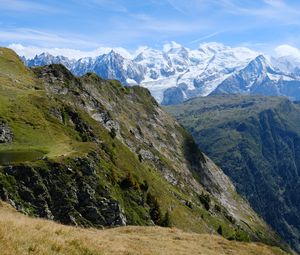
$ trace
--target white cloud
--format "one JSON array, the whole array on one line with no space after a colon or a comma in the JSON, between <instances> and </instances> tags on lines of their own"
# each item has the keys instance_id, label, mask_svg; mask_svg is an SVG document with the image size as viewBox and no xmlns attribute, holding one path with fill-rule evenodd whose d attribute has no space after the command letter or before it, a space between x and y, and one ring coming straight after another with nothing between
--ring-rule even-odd
<instances>
[{"instance_id":1,"label":"white cloud","mask_svg":"<svg viewBox=\"0 0 300 255\"><path fill-rule=\"evenodd\" d=\"M167 43L163 45L163 50L164 52L168 52L170 49L174 48L178 48L182 47L182 45L177 43L174 41L170 42L172 43Z\"/></svg>"},{"instance_id":2,"label":"white cloud","mask_svg":"<svg viewBox=\"0 0 300 255\"><path fill-rule=\"evenodd\" d=\"M133 58L137 56L142 52L148 48L150 47L146 46L140 46L136 49L138 50L134 50L136 51L132 54Z\"/></svg>"},{"instance_id":3,"label":"white cloud","mask_svg":"<svg viewBox=\"0 0 300 255\"><path fill-rule=\"evenodd\" d=\"M7 46L15 51L15 52L21 56L25 56L27 58L32 58L36 55L40 54L44 52L47 52L52 55L57 56L62 55L71 59L79 59L85 57L95 57L100 55L109 53L112 49L113 50L121 55L126 58L132 58L132 56L126 49L119 47L114 48L106 47L98 47L97 49L89 51L85 51L67 48L47 48L32 46L24 46L21 44L11 44Z\"/></svg>"},{"instance_id":4,"label":"white cloud","mask_svg":"<svg viewBox=\"0 0 300 255\"><path fill-rule=\"evenodd\" d=\"M34 2L23 0L0 0L0 10L6 10L20 12L25 12L23 11L30 12L35 12L39 11L59 13L64 12L62 9L56 8L50 5L42 4L43 3Z\"/></svg>"},{"instance_id":5,"label":"white cloud","mask_svg":"<svg viewBox=\"0 0 300 255\"><path fill-rule=\"evenodd\" d=\"M265 3L271 6L276 7L281 7L285 6L285 4L283 0L264 0Z\"/></svg>"},{"instance_id":6,"label":"white cloud","mask_svg":"<svg viewBox=\"0 0 300 255\"><path fill-rule=\"evenodd\" d=\"M221 33L222 32L217 32L219 31L212 33L199 38L194 40L189 43L191 43L202 42L200 41L206 40L215 36Z\"/></svg>"},{"instance_id":7,"label":"white cloud","mask_svg":"<svg viewBox=\"0 0 300 255\"><path fill-rule=\"evenodd\" d=\"M16 41L21 42L35 42L35 44L40 45L46 46L53 45L69 45L72 47L77 47L81 46L90 47L97 47L97 44L90 41L81 39L71 35L65 34L64 36L47 32L27 28L5 29L0 29L0 41L4 41L11 42Z\"/></svg>"},{"instance_id":8,"label":"white cloud","mask_svg":"<svg viewBox=\"0 0 300 255\"><path fill-rule=\"evenodd\" d=\"M291 56L296 58L300 58L300 51L299 49L289 45L285 44L283 45L281 45L275 48L275 53L277 57Z\"/></svg>"},{"instance_id":9,"label":"white cloud","mask_svg":"<svg viewBox=\"0 0 300 255\"><path fill-rule=\"evenodd\" d=\"M84 57L96 57L103 54L106 54L113 50L128 59L132 59L140 53L150 47L146 46L139 46L136 50L130 51L124 48L120 47L98 47L93 50L81 50L69 48L55 48L47 47L29 46L25 46L21 44L14 43L9 45L6 47L13 49L18 55L23 56L27 58L32 58L36 55L46 52L52 55L57 56L61 55L69 58L77 60ZM278 46L274 48L267 44L257 44L245 43L240 45L249 49L254 48L265 46L265 50L259 51L275 57L280 57L291 56L294 58L300 59L300 49L287 44L283 44ZM162 45L162 50L165 52L169 51L171 48L175 48L182 47L182 45L175 42L176 41L172 41ZM214 44L220 47L225 47L223 44L210 42L212 43L204 43L200 45L210 45Z\"/></svg>"}]
</instances>

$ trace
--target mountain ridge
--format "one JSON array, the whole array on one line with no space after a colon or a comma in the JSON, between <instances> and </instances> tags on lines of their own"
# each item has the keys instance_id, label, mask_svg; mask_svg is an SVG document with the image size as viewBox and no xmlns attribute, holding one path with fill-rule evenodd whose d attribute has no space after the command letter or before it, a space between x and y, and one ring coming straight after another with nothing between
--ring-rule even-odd
<instances>
[{"instance_id":1,"label":"mountain ridge","mask_svg":"<svg viewBox=\"0 0 300 255\"><path fill-rule=\"evenodd\" d=\"M243 94L252 94L283 95L295 100L300 99L300 78L297 66L299 62L294 58L288 56L277 58L267 56L244 47L238 47L232 48L219 43L203 43L195 50L191 50L180 45L174 45L168 49L162 51L145 47L138 54L129 59L113 51L94 58L82 58L76 61L60 56L53 56L44 53L30 60L23 59L28 66L39 66L52 63L59 63L63 64L77 76L81 76L88 72L94 72L104 78L115 79L119 80L126 85L135 85L139 84L144 87L148 88L158 102L166 105L180 103L190 98L212 94L221 93L232 93L233 90ZM268 78L266 79L257 80L254 87L251 79L238 78L241 72L247 74L242 77L250 78L255 75L253 72L253 62L260 62L263 67L262 74ZM246 89L244 83L248 86Z\"/></svg>"},{"instance_id":2,"label":"mountain ridge","mask_svg":"<svg viewBox=\"0 0 300 255\"><path fill-rule=\"evenodd\" d=\"M297 196L299 187L299 168L300 117L299 103L294 103L283 97L278 97L235 95L213 95L206 98L191 99L183 104L167 108L177 119L184 126L192 133L199 147L216 161L218 165L222 165L225 173L229 175L236 186L238 191L246 197L255 210L287 241L299 252L299 205Z\"/></svg>"},{"instance_id":3,"label":"mountain ridge","mask_svg":"<svg viewBox=\"0 0 300 255\"><path fill-rule=\"evenodd\" d=\"M12 51L1 48L0 65L0 102L1 132L10 129L13 140L0 143L0 197L20 211L32 216L38 216L68 224L89 227L128 225L171 225L187 231L221 234L226 238L244 241L259 241L288 248L280 240L250 207L248 203L237 194L233 185L227 176L205 155L199 151L193 139L170 115L163 111L147 89L138 86L124 87L116 80L105 80L90 72L82 77L76 77L62 65L55 64L43 67L26 68Z\"/></svg>"}]
</instances>

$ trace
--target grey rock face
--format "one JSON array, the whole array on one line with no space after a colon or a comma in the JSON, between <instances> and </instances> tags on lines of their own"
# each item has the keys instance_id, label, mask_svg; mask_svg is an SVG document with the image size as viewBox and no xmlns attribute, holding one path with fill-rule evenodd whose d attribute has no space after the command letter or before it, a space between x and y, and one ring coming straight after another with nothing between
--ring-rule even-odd
<instances>
[{"instance_id":1,"label":"grey rock face","mask_svg":"<svg viewBox=\"0 0 300 255\"><path fill-rule=\"evenodd\" d=\"M29 203L36 216L52 219L62 223L67 224L90 227L117 226L126 225L127 221L125 214L120 206L119 202L111 198L108 190L100 185L93 160L79 158L74 160L72 167L62 164L48 162L47 168L52 169L51 173L45 170L24 166L20 166L8 167L4 169L5 175L16 180L17 185L14 188L14 192L8 192L6 188L0 184L0 198L8 202L18 210L27 213ZM17 197L21 198L18 201Z\"/></svg>"},{"instance_id":2,"label":"grey rock face","mask_svg":"<svg viewBox=\"0 0 300 255\"><path fill-rule=\"evenodd\" d=\"M12 142L13 138L13 135L11 130L9 126L1 120L0 121L0 143L5 143Z\"/></svg>"},{"instance_id":3,"label":"grey rock face","mask_svg":"<svg viewBox=\"0 0 300 255\"><path fill-rule=\"evenodd\" d=\"M117 136L120 132L120 127L119 123L113 120L112 119L110 116L108 112L103 112L99 113L96 113L92 115L92 118L101 123L107 130L111 132L113 129Z\"/></svg>"},{"instance_id":4,"label":"grey rock face","mask_svg":"<svg viewBox=\"0 0 300 255\"><path fill-rule=\"evenodd\" d=\"M27 58L22 57L22 61L27 65L30 67L39 66L41 66L53 64L62 64L68 68L69 69L75 64L75 60L71 59L66 58L68 57L60 56L54 56L48 53L43 53L39 55L36 55L33 59L27 60L25 59Z\"/></svg>"}]
</instances>

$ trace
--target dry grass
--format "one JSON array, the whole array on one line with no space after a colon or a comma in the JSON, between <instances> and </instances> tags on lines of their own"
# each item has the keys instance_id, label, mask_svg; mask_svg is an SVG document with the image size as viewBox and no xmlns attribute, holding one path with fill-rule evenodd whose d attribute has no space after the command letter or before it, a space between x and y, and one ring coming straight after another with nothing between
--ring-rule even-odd
<instances>
[{"instance_id":1,"label":"dry grass","mask_svg":"<svg viewBox=\"0 0 300 255\"><path fill-rule=\"evenodd\" d=\"M94 254L118 254L130 255L137 254L141 255L156 254L198 254L213 255L232 254L247 255L245 254L258 255L285 254L278 249L255 243L245 243L229 241L218 236L205 234L199 234L187 233L177 229L172 229L156 227L123 227L103 230L85 229L61 225L50 221L30 218L15 211L7 205L0 202L0 255L37 254L70 254L74 255L79 254L93 255Z\"/></svg>"}]
</instances>

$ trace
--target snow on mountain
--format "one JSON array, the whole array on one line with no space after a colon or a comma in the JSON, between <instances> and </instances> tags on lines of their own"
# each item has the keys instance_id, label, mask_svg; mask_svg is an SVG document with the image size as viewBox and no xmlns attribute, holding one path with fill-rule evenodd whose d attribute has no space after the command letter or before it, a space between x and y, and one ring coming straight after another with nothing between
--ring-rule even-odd
<instances>
[{"instance_id":1,"label":"snow on mountain","mask_svg":"<svg viewBox=\"0 0 300 255\"><path fill-rule=\"evenodd\" d=\"M221 44L212 43L210 44L204 44L199 47L198 51L199 57L202 61L198 64L192 66L190 70L180 77L179 83L186 83L190 88L194 88L198 91L197 94L205 96L212 92L217 86L221 82L229 76L229 75L245 66L251 59L255 58L259 54L246 48L235 48L227 47ZM194 55L198 55L196 51ZM192 82L193 86L190 86Z\"/></svg>"},{"instance_id":2,"label":"snow on mountain","mask_svg":"<svg viewBox=\"0 0 300 255\"><path fill-rule=\"evenodd\" d=\"M112 50L110 53L102 55L96 58L92 67L92 71L104 78L109 79L117 79L124 84L129 84L126 82L131 80L137 82L135 83L139 83L144 79L143 72L143 67L140 65L133 62L132 60L126 59L119 54Z\"/></svg>"},{"instance_id":3,"label":"snow on mountain","mask_svg":"<svg viewBox=\"0 0 300 255\"><path fill-rule=\"evenodd\" d=\"M296 56L288 55L290 56L283 56L276 58L272 58L272 64L278 69L286 73L295 74L293 75L300 76L300 57Z\"/></svg>"},{"instance_id":4,"label":"snow on mountain","mask_svg":"<svg viewBox=\"0 0 300 255\"><path fill-rule=\"evenodd\" d=\"M42 66L52 64L62 64L68 68L69 70L76 62L76 60L67 58L68 57L60 56L54 56L48 53L43 53L39 55L37 55L32 59L28 60L25 62L28 66L32 67L33 66Z\"/></svg>"},{"instance_id":5,"label":"snow on mountain","mask_svg":"<svg viewBox=\"0 0 300 255\"><path fill-rule=\"evenodd\" d=\"M93 71L94 59L90 57L84 57L86 58L82 58L77 61L76 62L71 68L72 73L78 76L81 76L87 73Z\"/></svg>"},{"instance_id":6,"label":"snow on mountain","mask_svg":"<svg viewBox=\"0 0 300 255\"><path fill-rule=\"evenodd\" d=\"M292 74L284 72L278 69L278 66L274 66L264 55L260 55L253 60L244 68L231 76L222 82L212 93L213 94L258 94L263 95L282 96L286 96L294 100L300 100L300 80L297 80L296 76Z\"/></svg>"},{"instance_id":7,"label":"snow on mountain","mask_svg":"<svg viewBox=\"0 0 300 255\"><path fill-rule=\"evenodd\" d=\"M47 53L41 54L32 59L23 61L29 66L34 66L47 65L53 63L58 63L63 64L76 75L81 76L88 72L94 72L104 78L109 79L117 79L126 85L130 85L139 84L149 89L158 102L164 104L172 104L179 103L192 97L201 96L205 96L215 93L253 93L286 95L291 97L291 91L299 93L297 87L300 80L300 59L292 56L282 56L278 58L271 58L244 47L231 47L218 43L205 43L200 45L198 49L191 50L173 42L166 47L161 51L147 47L140 50L138 55L130 59L112 50L109 53L101 55L95 58L86 57L75 61L62 56L53 56ZM298 97L292 94L293 98L298 98Z\"/></svg>"}]
</instances>

